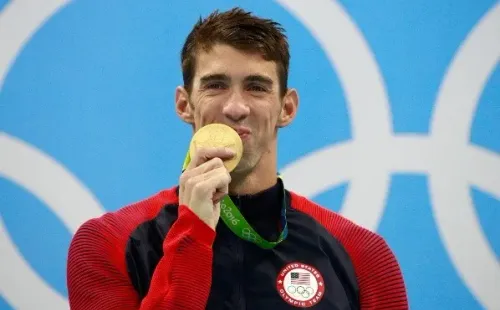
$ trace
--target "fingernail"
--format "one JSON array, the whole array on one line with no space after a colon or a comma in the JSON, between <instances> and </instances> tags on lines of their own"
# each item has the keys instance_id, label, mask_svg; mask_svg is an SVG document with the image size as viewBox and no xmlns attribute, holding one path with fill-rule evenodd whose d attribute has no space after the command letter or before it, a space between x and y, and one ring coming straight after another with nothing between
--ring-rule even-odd
<instances>
[{"instance_id":1,"label":"fingernail","mask_svg":"<svg viewBox=\"0 0 500 310\"><path fill-rule=\"evenodd\" d=\"M231 155L236 155L236 152L233 150L229 148L225 148L225 151Z\"/></svg>"}]
</instances>

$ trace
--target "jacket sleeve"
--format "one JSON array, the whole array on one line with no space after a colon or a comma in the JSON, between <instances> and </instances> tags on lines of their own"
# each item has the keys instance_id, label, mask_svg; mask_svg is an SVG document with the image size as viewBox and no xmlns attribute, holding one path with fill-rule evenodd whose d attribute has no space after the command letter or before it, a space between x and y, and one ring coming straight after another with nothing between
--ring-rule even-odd
<instances>
[{"instance_id":1,"label":"jacket sleeve","mask_svg":"<svg viewBox=\"0 0 500 310\"><path fill-rule=\"evenodd\" d=\"M111 309L134 310L173 309L205 309L211 285L212 271L212 246L215 236L215 232L197 217L191 210L184 206L179 206L179 216L169 231L163 243L163 256L155 269L147 296L141 300L129 279L125 259L125 250L122 239L108 224L99 219L95 219L87 222L78 230L73 239L69 249L67 271L67 281L70 307L74 310L82 310L87 309L98 310Z\"/></svg>"},{"instance_id":2,"label":"jacket sleeve","mask_svg":"<svg viewBox=\"0 0 500 310\"><path fill-rule=\"evenodd\" d=\"M360 290L360 301L362 310L390 310L405 310L409 308L407 298L406 290L401 270L395 256L385 241L381 236L365 231L366 233L360 244L359 251L359 255L353 255L352 257L358 279Z\"/></svg>"}]
</instances>

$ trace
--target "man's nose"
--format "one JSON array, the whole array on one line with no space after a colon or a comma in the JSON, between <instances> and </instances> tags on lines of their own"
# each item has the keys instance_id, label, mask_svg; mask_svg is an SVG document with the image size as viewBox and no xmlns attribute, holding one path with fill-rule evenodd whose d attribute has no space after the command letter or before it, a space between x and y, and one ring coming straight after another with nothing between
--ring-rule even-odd
<instances>
[{"instance_id":1,"label":"man's nose","mask_svg":"<svg viewBox=\"0 0 500 310\"><path fill-rule=\"evenodd\" d=\"M226 104L223 109L223 114L229 119L234 122L239 122L245 119L250 113L250 109L248 105L242 95L239 91L234 91L230 98Z\"/></svg>"}]
</instances>

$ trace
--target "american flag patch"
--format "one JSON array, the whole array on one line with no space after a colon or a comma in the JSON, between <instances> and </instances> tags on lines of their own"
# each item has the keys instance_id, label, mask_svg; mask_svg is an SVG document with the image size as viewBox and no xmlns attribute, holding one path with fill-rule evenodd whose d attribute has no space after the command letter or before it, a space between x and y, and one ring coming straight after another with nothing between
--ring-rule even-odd
<instances>
[{"instance_id":1,"label":"american flag patch","mask_svg":"<svg viewBox=\"0 0 500 310\"><path fill-rule=\"evenodd\" d=\"M291 284L294 285L310 285L310 273L306 272L291 272Z\"/></svg>"}]
</instances>

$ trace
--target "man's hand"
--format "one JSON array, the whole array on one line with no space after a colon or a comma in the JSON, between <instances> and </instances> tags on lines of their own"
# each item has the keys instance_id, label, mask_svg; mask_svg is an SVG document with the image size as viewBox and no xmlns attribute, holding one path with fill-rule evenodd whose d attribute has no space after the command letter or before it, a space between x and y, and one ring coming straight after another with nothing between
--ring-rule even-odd
<instances>
[{"instance_id":1,"label":"man's hand","mask_svg":"<svg viewBox=\"0 0 500 310\"><path fill-rule=\"evenodd\" d=\"M220 215L220 201L228 192L228 188L231 178L229 173L223 164L223 160L229 159L236 155L234 151L226 148L201 148L196 150L195 155L184 172L180 177L179 202L180 205L185 205L189 208L203 221L214 230L218 222Z\"/></svg>"}]
</instances>

